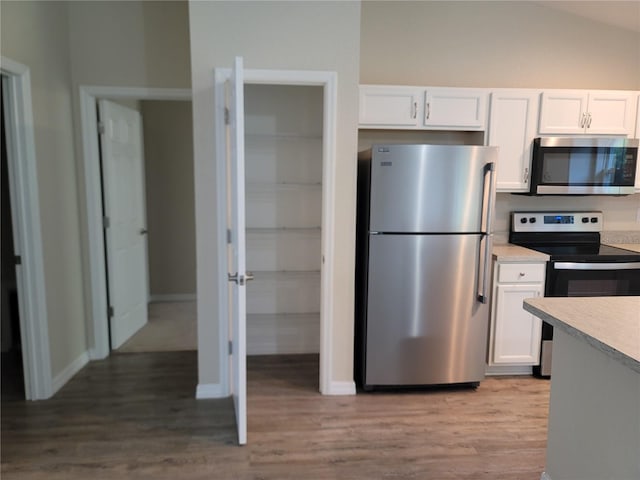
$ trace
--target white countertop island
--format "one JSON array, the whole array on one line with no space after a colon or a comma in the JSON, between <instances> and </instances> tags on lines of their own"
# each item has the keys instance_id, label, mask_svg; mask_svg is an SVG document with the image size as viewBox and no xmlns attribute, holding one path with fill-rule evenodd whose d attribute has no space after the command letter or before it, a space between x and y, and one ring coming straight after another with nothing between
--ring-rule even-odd
<instances>
[{"instance_id":1,"label":"white countertop island","mask_svg":"<svg viewBox=\"0 0 640 480\"><path fill-rule=\"evenodd\" d=\"M546 466L541 480L640 480L640 297L626 297L558 298L545 297L525 300L523 308L554 326L554 336Z\"/></svg>"}]
</instances>

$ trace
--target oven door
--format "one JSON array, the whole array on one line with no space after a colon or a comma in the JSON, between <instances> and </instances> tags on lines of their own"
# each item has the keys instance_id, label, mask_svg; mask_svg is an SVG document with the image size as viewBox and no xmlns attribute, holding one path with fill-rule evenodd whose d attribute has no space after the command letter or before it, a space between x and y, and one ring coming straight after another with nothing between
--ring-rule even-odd
<instances>
[{"instance_id":1,"label":"oven door","mask_svg":"<svg viewBox=\"0 0 640 480\"><path fill-rule=\"evenodd\" d=\"M552 261L548 263L545 296L558 297L628 296L635 296L640 295L640 262L582 262Z\"/></svg>"}]
</instances>

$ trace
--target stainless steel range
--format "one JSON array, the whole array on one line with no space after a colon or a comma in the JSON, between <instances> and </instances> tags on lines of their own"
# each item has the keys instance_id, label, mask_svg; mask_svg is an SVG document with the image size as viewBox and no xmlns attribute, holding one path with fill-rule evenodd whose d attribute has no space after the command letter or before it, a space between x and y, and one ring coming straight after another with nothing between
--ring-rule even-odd
<instances>
[{"instance_id":1,"label":"stainless steel range","mask_svg":"<svg viewBox=\"0 0 640 480\"><path fill-rule=\"evenodd\" d=\"M509 241L514 244L533 249L550 255L546 272L545 296L554 297L624 296L640 295L640 253L601 244L601 234L603 223L603 212L593 211L584 212L512 212ZM534 368L534 374L543 377L549 377L551 373L551 362L553 327L543 322L540 366Z\"/></svg>"}]
</instances>

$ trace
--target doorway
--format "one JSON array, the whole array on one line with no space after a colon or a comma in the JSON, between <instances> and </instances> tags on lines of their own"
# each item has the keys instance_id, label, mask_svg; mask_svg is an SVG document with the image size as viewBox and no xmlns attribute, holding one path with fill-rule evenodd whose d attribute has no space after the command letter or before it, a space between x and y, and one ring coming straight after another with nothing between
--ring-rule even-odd
<instances>
[{"instance_id":1,"label":"doorway","mask_svg":"<svg viewBox=\"0 0 640 480\"><path fill-rule=\"evenodd\" d=\"M347 385L332 381L332 314L334 293L332 286L333 276L336 269L334 252L336 114L337 108L337 75L333 72L258 70L243 70L241 58L236 58L234 69L215 69L215 106L217 177L217 192L218 212L235 212L245 201L245 195L237 196L237 192L244 192L244 184L236 191L234 186L228 194L233 201L230 205L227 198L228 186L235 185L238 179L225 176L228 151L235 152L237 142L245 143L243 133L238 139L237 131L244 131L244 119L240 122L241 128L236 125L236 118L244 116L245 107L239 107L234 94L233 107L227 107L226 86L233 76L232 91L239 89L234 73L240 71L240 85L302 86L320 87L322 94L322 133L320 142L322 146L321 216L320 233L321 243L320 258L319 389L322 394L345 394ZM218 231L227 238L218 244L218 261L222 269L218 274L226 280L219 283L219 298L228 301L220 301L217 307L219 318L233 319L233 323L219 322L219 332L220 377L223 381L222 395L232 392L236 406L240 444L246 439L245 422L246 409L242 407L247 384L244 375L246 360L246 335L243 300L236 314L235 296L243 299L244 295L234 295L233 306L228 294L226 278L233 279L233 271L244 271L244 258L240 267L229 262L227 246L233 243L234 247L243 245L243 240L236 242L233 230L227 231L227 216L218 214L216 221ZM241 217L238 221L243 225L245 220ZM240 98L239 105L245 104L244 100ZM243 109L236 115L237 108ZM236 339L236 331L241 332ZM351 385L347 386L351 394ZM231 132L226 128L231 125ZM230 115L230 108L234 108Z\"/></svg>"},{"instance_id":2,"label":"doorway","mask_svg":"<svg viewBox=\"0 0 640 480\"><path fill-rule=\"evenodd\" d=\"M40 226L39 196L31 92L30 72L28 67L2 56L1 79L2 98L3 158L3 172L6 183L2 184L3 207L9 207L10 216L4 209L2 214L3 246L10 240L5 239L5 229L10 229L11 251L6 252L7 259L3 258L3 280L7 288L3 290L3 316L13 319L3 328L3 346L9 347L4 336L7 332L7 325L11 328L11 349L19 348L22 362L23 382L20 392L28 400L48 399L53 394L54 384L51 372L43 256Z\"/></svg>"},{"instance_id":3,"label":"doorway","mask_svg":"<svg viewBox=\"0 0 640 480\"><path fill-rule=\"evenodd\" d=\"M272 85L248 85L244 87L245 105L246 254L248 268L254 275L254 281L247 283L247 355L320 354L320 296L322 191L323 88L318 86Z\"/></svg>"},{"instance_id":4,"label":"doorway","mask_svg":"<svg viewBox=\"0 0 640 480\"><path fill-rule=\"evenodd\" d=\"M2 116L0 124L1 172L0 199L1 217L1 307L1 389L2 399L25 399L25 392L23 362L21 346L20 318L19 313L15 254L13 238L14 238L9 176L8 161L6 122L4 116L5 108L4 91L0 88L0 101Z\"/></svg>"},{"instance_id":5,"label":"doorway","mask_svg":"<svg viewBox=\"0 0 640 480\"><path fill-rule=\"evenodd\" d=\"M142 116L144 163L144 185L146 210L148 274L148 322L117 349L116 353L135 353L197 350L197 324L195 303L196 297L195 224L192 110L190 101L140 100L135 106Z\"/></svg>"},{"instance_id":6,"label":"doorway","mask_svg":"<svg viewBox=\"0 0 640 480\"><path fill-rule=\"evenodd\" d=\"M86 196L90 276L92 304L92 321L89 325L93 343L90 353L92 359L106 358L110 353L108 322L109 308L107 282L107 263L105 257L105 243L103 233L103 204L100 165L100 146L98 140L98 122L96 114L97 100L106 98L119 101L176 100L191 100L191 90L177 89L157 89L114 87L94 87L86 86L80 88L80 104L81 110L85 190Z\"/></svg>"}]
</instances>

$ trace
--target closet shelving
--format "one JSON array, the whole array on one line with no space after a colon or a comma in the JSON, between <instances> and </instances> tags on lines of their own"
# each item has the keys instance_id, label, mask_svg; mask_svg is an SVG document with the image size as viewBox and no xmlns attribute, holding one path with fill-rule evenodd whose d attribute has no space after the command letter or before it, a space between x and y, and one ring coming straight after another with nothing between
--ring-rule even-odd
<instances>
[{"instance_id":1,"label":"closet shelving","mask_svg":"<svg viewBox=\"0 0 640 480\"><path fill-rule=\"evenodd\" d=\"M246 232L247 270L254 272L254 280L247 285L247 354L302 353L315 353L319 352L322 177L322 127L321 92L314 92L305 87L279 87L255 86L252 95L257 102L245 102L247 121L245 128L246 185ZM250 112L251 104L259 103L255 112Z\"/></svg>"}]
</instances>

